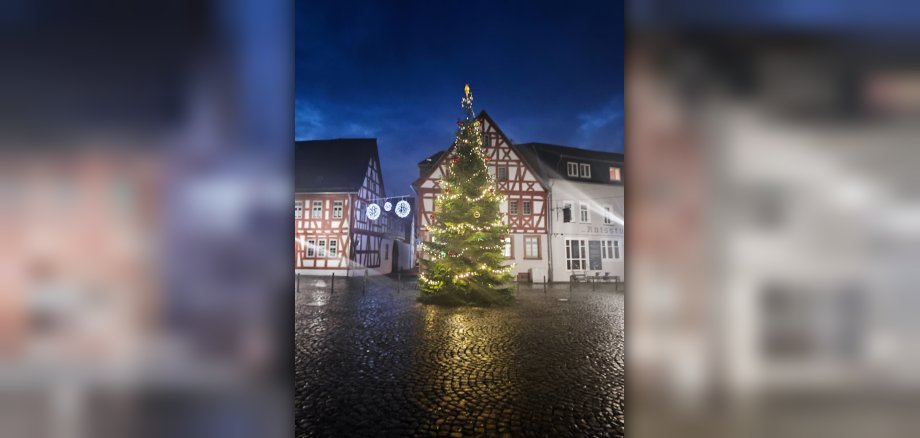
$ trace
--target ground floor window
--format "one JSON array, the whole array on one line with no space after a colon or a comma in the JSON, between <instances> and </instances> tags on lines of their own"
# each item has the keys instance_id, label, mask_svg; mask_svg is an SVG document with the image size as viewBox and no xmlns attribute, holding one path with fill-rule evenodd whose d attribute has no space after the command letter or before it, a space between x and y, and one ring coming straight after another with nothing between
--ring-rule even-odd
<instances>
[{"instance_id":1,"label":"ground floor window","mask_svg":"<svg viewBox=\"0 0 920 438\"><path fill-rule=\"evenodd\" d=\"M539 236L524 236L524 259L541 259L540 240Z\"/></svg>"},{"instance_id":2,"label":"ground floor window","mask_svg":"<svg viewBox=\"0 0 920 438\"><path fill-rule=\"evenodd\" d=\"M320 257L326 257L326 240L322 239L321 238L318 242L317 247L317 256Z\"/></svg>"},{"instance_id":3,"label":"ground floor window","mask_svg":"<svg viewBox=\"0 0 920 438\"><path fill-rule=\"evenodd\" d=\"M389 244L386 244L385 247L384 252L385 260L389 260L389 248L390 250Z\"/></svg>"},{"instance_id":4,"label":"ground floor window","mask_svg":"<svg viewBox=\"0 0 920 438\"><path fill-rule=\"evenodd\" d=\"M307 257L314 257L315 255L316 241L313 239L308 239L306 244L307 248Z\"/></svg>"},{"instance_id":5,"label":"ground floor window","mask_svg":"<svg viewBox=\"0 0 920 438\"><path fill-rule=\"evenodd\" d=\"M508 236L510 237L505 238L504 241L503 256L507 258L513 258L513 252L512 237Z\"/></svg>"},{"instance_id":6,"label":"ground floor window","mask_svg":"<svg viewBox=\"0 0 920 438\"><path fill-rule=\"evenodd\" d=\"M609 259L613 258L614 254L613 249L613 242L608 240L609 241L601 241L602 245L602 255L604 259Z\"/></svg>"},{"instance_id":7,"label":"ground floor window","mask_svg":"<svg viewBox=\"0 0 920 438\"><path fill-rule=\"evenodd\" d=\"M567 270L587 270L585 240L566 240L566 258Z\"/></svg>"},{"instance_id":8,"label":"ground floor window","mask_svg":"<svg viewBox=\"0 0 920 438\"><path fill-rule=\"evenodd\" d=\"M336 257L337 255L337 240L335 239L331 239L330 238L328 247L329 257Z\"/></svg>"},{"instance_id":9,"label":"ground floor window","mask_svg":"<svg viewBox=\"0 0 920 438\"><path fill-rule=\"evenodd\" d=\"M614 241L614 258L619 259L620 257L620 252L619 241Z\"/></svg>"}]
</instances>

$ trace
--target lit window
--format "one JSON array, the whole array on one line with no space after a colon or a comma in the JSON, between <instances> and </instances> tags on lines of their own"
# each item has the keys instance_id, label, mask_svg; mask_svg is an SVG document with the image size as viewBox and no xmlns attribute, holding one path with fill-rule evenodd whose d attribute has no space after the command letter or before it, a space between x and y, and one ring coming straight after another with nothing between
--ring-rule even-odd
<instances>
[{"instance_id":1,"label":"lit window","mask_svg":"<svg viewBox=\"0 0 920 438\"><path fill-rule=\"evenodd\" d=\"M315 219L319 219L322 218L322 201L313 201L312 206L312 213L311 218Z\"/></svg>"},{"instance_id":2,"label":"lit window","mask_svg":"<svg viewBox=\"0 0 920 438\"><path fill-rule=\"evenodd\" d=\"M333 206L333 210L332 217L335 219L341 219L343 216L343 202L341 201L334 201Z\"/></svg>"},{"instance_id":3,"label":"lit window","mask_svg":"<svg viewBox=\"0 0 920 438\"><path fill-rule=\"evenodd\" d=\"M591 176L591 168L589 164L579 164L580 172L580 177L585 178L590 178Z\"/></svg>"},{"instance_id":4,"label":"lit window","mask_svg":"<svg viewBox=\"0 0 920 438\"><path fill-rule=\"evenodd\" d=\"M589 223L589 218L590 220L588 206L584 204L580 204L580 222L585 223Z\"/></svg>"},{"instance_id":5,"label":"lit window","mask_svg":"<svg viewBox=\"0 0 920 438\"><path fill-rule=\"evenodd\" d=\"M303 201L295 201L295 209L294 213L295 215L295 219L302 219L303 207Z\"/></svg>"},{"instance_id":6,"label":"lit window","mask_svg":"<svg viewBox=\"0 0 920 438\"><path fill-rule=\"evenodd\" d=\"M528 259L538 259L541 257L540 250L540 240L538 236L524 236L524 244L525 252L524 257Z\"/></svg>"},{"instance_id":7,"label":"lit window","mask_svg":"<svg viewBox=\"0 0 920 438\"><path fill-rule=\"evenodd\" d=\"M516 200L512 200L510 201L509 202L509 214L512 215L518 215L518 201Z\"/></svg>"},{"instance_id":8,"label":"lit window","mask_svg":"<svg viewBox=\"0 0 920 438\"><path fill-rule=\"evenodd\" d=\"M621 169L617 167L611 167L609 168L609 172L610 180L613 181L621 181Z\"/></svg>"},{"instance_id":9,"label":"lit window","mask_svg":"<svg viewBox=\"0 0 920 438\"><path fill-rule=\"evenodd\" d=\"M307 257L314 257L315 253L316 243L314 239L310 239L308 240L307 241Z\"/></svg>"},{"instance_id":10,"label":"lit window","mask_svg":"<svg viewBox=\"0 0 920 438\"><path fill-rule=\"evenodd\" d=\"M497 180L500 181L507 181L508 179L508 167L502 166L497 168Z\"/></svg>"},{"instance_id":11,"label":"lit window","mask_svg":"<svg viewBox=\"0 0 920 438\"><path fill-rule=\"evenodd\" d=\"M578 163L572 162L568 162L567 165L567 175L571 177L577 177L578 175Z\"/></svg>"},{"instance_id":12,"label":"lit window","mask_svg":"<svg viewBox=\"0 0 920 438\"><path fill-rule=\"evenodd\" d=\"M605 224L611 224L612 222L612 210L610 206L605 206L604 209L605 210L604 221Z\"/></svg>"},{"instance_id":13,"label":"lit window","mask_svg":"<svg viewBox=\"0 0 920 438\"><path fill-rule=\"evenodd\" d=\"M333 239L330 239L328 243L328 256L331 257L336 257L337 255L337 240Z\"/></svg>"},{"instance_id":14,"label":"lit window","mask_svg":"<svg viewBox=\"0 0 920 438\"><path fill-rule=\"evenodd\" d=\"M532 213L532 201L523 201L523 214L526 215L531 215Z\"/></svg>"},{"instance_id":15,"label":"lit window","mask_svg":"<svg viewBox=\"0 0 920 438\"><path fill-rule=\"evenodd\" d=\"M504 243L503 256L507 258L512 258L512 239L510 236L504 239Z\"/></svg>"}]
</instances>

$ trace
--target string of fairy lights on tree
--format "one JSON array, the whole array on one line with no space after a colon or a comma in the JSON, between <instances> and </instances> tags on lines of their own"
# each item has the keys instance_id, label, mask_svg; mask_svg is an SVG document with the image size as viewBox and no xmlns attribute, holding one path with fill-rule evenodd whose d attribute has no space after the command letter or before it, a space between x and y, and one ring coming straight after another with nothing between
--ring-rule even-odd
<instances>
[{"instance_id":1,"label":"string of fairy lights on tree","mask_svg":"<svg viewBox=\"0 0 920 438\"><path fill-rule=\"evenodd\" d=\"M473 97L467 84L461 103L466 117L457 123L458 129L452 153L445 161L448 167L440 181L442 190L435 200L435 207L428 230L430 236L421 246L425 256L421 261L422 268L419 278L419 288L424 296L452 296L464 302L485 303L508 301L514 294L509 287L514 264L507 264L504 254L505 240L509 234L508 225L504 223L499 207L505 196L498 191L486 164L488 158L484 156L480 122L475 117L472 106Z\"/></svg>"}]
</instances>

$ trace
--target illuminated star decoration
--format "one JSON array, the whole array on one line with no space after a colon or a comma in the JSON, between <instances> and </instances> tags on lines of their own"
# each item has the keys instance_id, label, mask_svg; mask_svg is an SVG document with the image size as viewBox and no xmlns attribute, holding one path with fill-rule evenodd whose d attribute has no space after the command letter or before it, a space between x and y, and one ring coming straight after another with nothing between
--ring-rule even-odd
<instances>
[{"instance_id":1,"label":"illuminated star decoration","mask_svg":"<svg viewBox=\"0 0 920 438\"><path fill-rule=\"evenodd\" d=\"M377 204L373 203L368 206L366 213L367 218L371 220L375 220L379 218L381 211L380 207Z\"/></svg>"},{"instance_id":2,"label":"illuminated star decoration","mask_svg":"<svg viewBox=\"0 0 920 438\"><path fill-rule=\"evenodd\" d=\"M410 212L410 207L408 202L404 200L400 200L396 205L395 209L395 213L401 218L405 218Z\"/></svg>"}]
</instances>

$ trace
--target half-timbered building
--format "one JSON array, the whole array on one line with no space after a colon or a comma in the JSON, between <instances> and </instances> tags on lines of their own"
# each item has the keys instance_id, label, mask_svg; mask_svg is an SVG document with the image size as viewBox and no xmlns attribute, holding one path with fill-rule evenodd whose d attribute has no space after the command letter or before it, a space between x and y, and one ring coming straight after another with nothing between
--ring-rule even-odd
<instances>
[{"instance_id":1,"label":"half-timbered building","mask_svg":"<svg viewBox=\"0 0 920 438\"><path fill-rule=\"evenodd\" d=\"M483 110L477 118L480 122L483 139L483 151L490 172L496 181L496 188L504 194L506 198L501 207L505 222L509 225L511 234L506 243L505 254L509 263L515 263L515 274L540 282L547 273L547 205L548 189L539 179L530 165L487 113ZM446 150L438 152L419 163L420 176L412 185L417 197L416 219L419 239L428 239L428 226L432 223L436 197L441 192L440 179L445 175L449 161L454 155L454 145Z\"/></svg>"},{"instance_id":2,"label":"half-timbered building","mask_svg":"<svg viewBox=\"0 0 920 438\"><path fill-rule=\"evenodd\" d=\"M496 180L497 188L507 197L500 208L511 231L505 250L507 262L515 264L515 272L519 279L540 283L569 281L573 275L611 278L618 275L622 281L624 274L623 168L624 156L620 154L538 143L513 144L484 110L477 118L481 122L484 152L490 172ZM419 162L420 176L412 185L417 195L416 219L419 240L428 239L427 230L433 219L435 200L441 190L440 181L453 157L453 145L446 150L438 152Z\"/></svg>"},{"instance_id":3,"label":"half-timbered building","mask_svg":"<svg viewBox=\"0 0 920 438\"><path fill-rule=\"evenodd\" d=\"M395 270L412 268L413 263L413 235L412 216L400 218L392 211L381 211L379 216L372 220L367 213L368 206L386 197L376 139L337 139L325 140L299 141L295 143L295 197L294 201L295 257L295 271L308 275L364 275L366 269L369 275L386 274Z\"/></svg>"}]
</instances>

